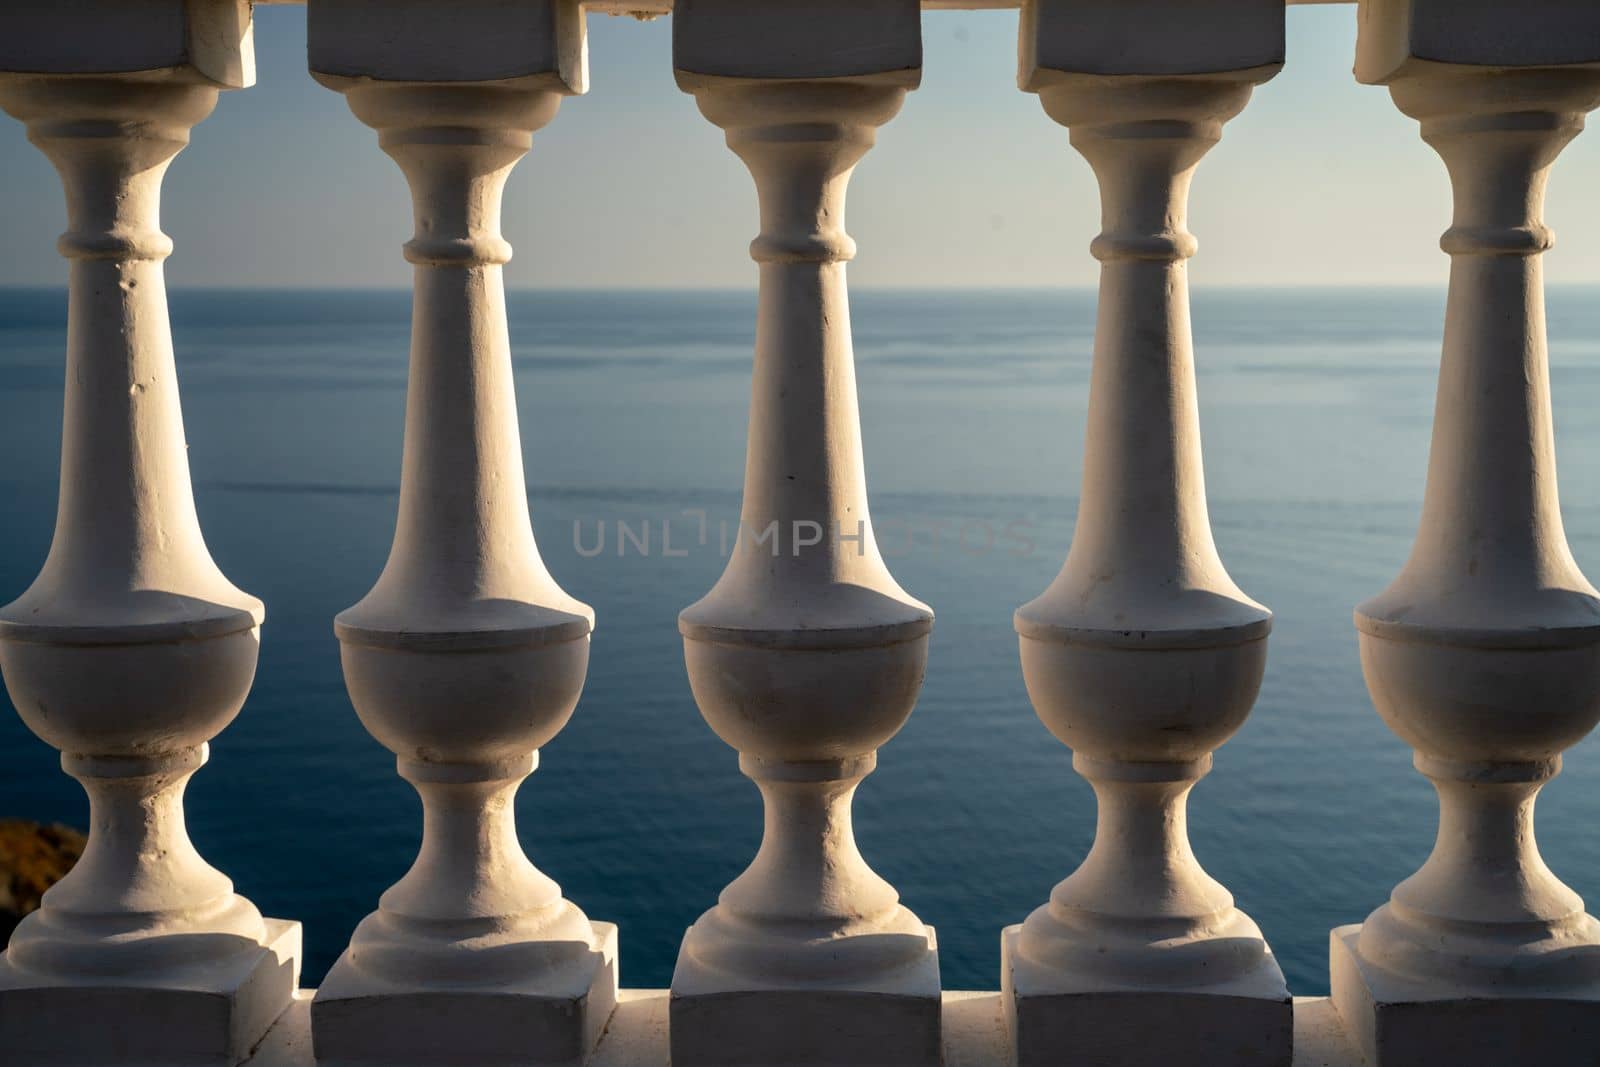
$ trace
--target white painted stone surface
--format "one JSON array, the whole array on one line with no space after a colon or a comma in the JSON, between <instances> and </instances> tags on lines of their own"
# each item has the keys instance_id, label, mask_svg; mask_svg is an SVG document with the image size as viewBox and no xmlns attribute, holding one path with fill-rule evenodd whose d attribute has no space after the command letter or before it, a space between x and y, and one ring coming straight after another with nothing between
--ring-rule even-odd
<instances>
[{"instance_id":1,"label":"white painted stone surface","mask_svg":"<svg viewBox=\"0 0 1600 1067\"><path fill-rule=\"evenodd\" d=\"M588 1067L669 1067L669 993L665 990L622 990L615 1013ZM994 992L946 991L943 995L942 1067L1001 1067L1009 1061L1009 1044L1001 1015L1000 996ZM1295 1034L1293 1067L1364 1067L1360 1055L1346 1041L1327 998L1295 998ZM308 1012L312 992L304 990L250 1059L248 1067L312 1067L317 1062L311 1054ZM1170 1067L1225 1067L1216 1061L1187 1056L1173 1061Z\"/></svg>"},{"instance_id":2,"label":"white painted stone surface","mask_svg":"<svg viewBox=\"0 0 1600 1067\"><path fill-rule=\"evenodd\" d=\"M583 0L582 6L586 11L614 16L627 16L648 20L671 14L674 9L674 0ZM948 10L998 10L1015 9L1022 6L1022 0L920 0L923 11ZM1358 0L1281 0L1287 6L1319 4L1344 4L1353 6ZM254 0L258 4L291 6L305 4L307 0Z\"/></svg>"},{"instance_id":3,"label":"white painted stone surface","mask_svg":"<svg viewBox=\"0 0 1600 1067\"><path fill-rule=\"evenodd\" d=\"M1364 79L1385 84L1450 170L1455 216L1441 243L1452 260L1441 369L1423 513L1411 556L1393 584L1356 610L1363 668L1374 703L1389 726L1415 750L1415 764L1439 791L1440 822L1433 854L1362 924L1333 930L1330 948L1333 1001L1356 1041L1376 1067L1417 1064L1591 1063L1600 1040L1600 925L1538 855L1533 820L1535 796L1560 767L1561 754L1600 721L1600 596L1577 568L1564 535L1557 493L1543 305L1542 253L1554 240L1541 215L1550 165L1600 100L1600 8L1552 1L1530 6L1534 26L1542 14L1584 32L1586 65L1550 69L1552 38L1541 32L1520 43L1524 12L1480 10L1447 33L1440 4L1418 3L1374 3L1364 11L1356 72ZM1526 69L1482 68L1484 33L1501 30L1493 55Z\"/></svg>"},{"instance_id":4,"label":"white painted stone surface","mask_svg":"<svg viewBox=\"0 0 1600 1067\"><path fill-rule=\"evenodd\" d=\"M765 833L757 858L685 935L672 983L672 1059L680 1067L793 1063L936 1064L939 1054L939 978L935 937L861 857L850 825L855 787L875 767L876 751L907 719L922 683L932 612L894 582L873 540L864 473L844 274L855 246L844 230L845 189L852 170L918 79L921 37L911 0L880 0L830 7L830 29L786 36L794 11L783 3L696 2L679 5L674 43L678 80L749 168L760 196L761 230L750 251L760 266L760 297L741 530L725 573L707 595L679 616L691 686L706 721L740 756L739 768L760 787L766 808ZM850 39L857 30L869 44L840 75L840 56L823 41ZM703 56L740 56L737 78Z\"/></svg>"},{"instance_id":5,"label":"white painted stone surface","mask_svg":"<svg viewBox=\"0 0 1600 1067\"><path fill-rule=\"evenodd\" d=\"M91 849L0 959L0 1064L428 1063L761 1064L1288 1064L1424 1064L1589 1063L1600 1037L1600 926L1537 855L1533 798L1600 714L1600 598L1570 558L1556 500L1542 306L1543 188L1551 162L1600 99L1600 10L1590 1L1364 0L1357 77L1388 86L1450 168L1458 215L1443 244L1454 260L1429 486L1415 551L1397 581L1356 613L1372 698L1441 793L1435 852L1365 923L1332 933L1332 1000L1291 1002L1261 933L1191 854L1184 798L1254 701L1270 616L1227 578L1206 523L1187 312L1185 198L1194 166L1283 55L1277 0L1121 4L1034 0L1022 5L1021 75L1100 177L1106 228L1093 247L1104 266L1081 522L1061 576L1017 617L1030 695L1100 799L1096 846L1046 906L1004 934L1002 994L940 993L934 936L864 862L849 827L852 793L908 715L920 686L932 613L890 577L871 537L849 336L843 215L847 178L920 74L919 5L913 0L678 0L677 76L752 171L761 198L761 296L741 544L721 581L680 620L695 699L766 799L766 833L757 858L686 935L671 992L617 992L615 927L589 921L520 850L511 810L516 789L578 702L594 616L558 587L540 562L528 520L506 339L498 210L508 172L566 94L586 88L583 9L668 11L669 0L311 0L311 61L407 172L416 205L416 303L402 498L394 548L379 585L338 623L352 701L424 800L424 843L415 865L364 923L320 992L296 995L300 928L260 913L196 853L183 828L183 787L250 688L263 609L216 570L194 516L161 279L160 177L223 89L252 83L248 5L240 0L65 0L0 9L0 102L54 161L68 193L71 298L62 493L55 540L35 586L0 612L0 670L23 716L92 797Z\"/></svg>"},{"instance_id":6,"label":"white painted stone surface","mask_svg":"<svg viewBox=\"0 0 1600 1067\"><path fill-rule=\"evenodd\" d=\"M35 9L0 13L0 106L27 125L30 139L55 163L66 193L69 226L57 246L70 263L68 341L60 494L55 535L41 572L27 591L0 611L0 667L13 702L32 731L62 752L62 768L81 783L90 799L90 838L83 858L18 927L0 964L0 1061L43 1065L157 1061L174 1064L232 1064L243 1058L290 1001L298 980L300 926L267 919L194 849L184 827L183 794L188 778L206 762L209 743L237 714L253 682L263 608L221 575L205 547L192 496L161 264L173 247L158 225L160 188L167 166L215 104L219 87L238 83L250 66L248 20L232 2L148 3L149 23L177 33L131 33L125 40L90 32L83 53L73 53L52 12ZM112 3L75 3L72 10L86 20L114 16ZM178 38L212 32L201 48ZM84 66L116 72L83 77Z\"/></svg>"},{"instance_id":7,"label":"white painted stone surface","mask_svg":"<svg viewBox=\"0 0 1600 1067\"><path fill-rule=\"evenodd\" d=\"M255 75L250 0L196 0L190 3L167 0L15 0L0 10L0 71L16 73L111 75L181 70L188 76L226 90L253 86Z\"/></svg>"},{"instance_id":8,"label":"white painted stone surface","mask_svg":"<svg viewBox=\"0 0 1600 1067\"><path fill-rule=\"evenodd\" d=\"M1080 41L1139 35L1140 12L1050 0L1033 0L1023 8L1020 81L1063 126L1100 181L1104 225L1091 250L1103 264L1090 395L1084 479L1075 534L1063 569L1045 593L1016 612L1024 677L1040 719L1074 753L1073 765L1095 788L1099 809L1095 842L1079 869L1053 889L1049 902L1002 936L1002 990L1014 1061L1027 1067L1069 1062L1155 1067L1193 1057L1202 1062L1285 1066L1292 1055L1291 1003L1282 973L1255 924L1195 860L1186 833L1187 793L1211 767L1211 753L1244 722L1262 679L1271 613L1237 589L1217 554L1207 517L1187 296L1187 259L1197 247L1185 224L1189 183L1199 161L1258 84L1276 73L1282 54L1282 8L1241 0L1210 16L1241 31L1218 45L1213 35L1152 34L1152 47L1127 55L1085 48Z\"/></svg>"},{"instance_id":9,"label":"white painted stone surface","mask_svg":"<svg viewBox=\"0 0 1600 1067\"><path fill-rule=\"evenodd\" d=\"M587 42L584 12L578 0L310 0L307 13L308 65L319 75L407 82L506 82L524 78L552 79L576 94L587 91Z\"/></svg>"},{"instance_id":10,"label":"white painted stone surface","mask_svg":"<svg viewBox=\"0 0 1600 1067\"><path fill-rule=\"evenodd\" d=\"M411 54L428 50L429 20L454 20L488 39L525 30L528 10L489 0L411 10L423 18L377 55L363 35L359 1L315 0L311 53L330 68L313 74L340 92L405 173L413 194L416 234L404 249L415 270L412 343L399 517L390 559L372 592L336 619L347 686L363 725L397 756L398 769L423 799L425 835L417 861L358 928L310 1007L317 1056L325 1062L433 1064L576 1064L585 1060L611 1013L617 986L615 926L592 922L524 855L515 832L513 800L519 784L535 768L537 750L559 732L575 709L585 679L593 612L559 588L540 558L530 523L516 413L501 267L512 254L499 229L502 192L511 169L583 74L565 65L576 40L547 41L544 69L493 82L505 59L493 49L455 51L448 81L409 81ZM563 4L566 15L540 24L582 38L575 5Z\"/></svg>"}]
</instances>

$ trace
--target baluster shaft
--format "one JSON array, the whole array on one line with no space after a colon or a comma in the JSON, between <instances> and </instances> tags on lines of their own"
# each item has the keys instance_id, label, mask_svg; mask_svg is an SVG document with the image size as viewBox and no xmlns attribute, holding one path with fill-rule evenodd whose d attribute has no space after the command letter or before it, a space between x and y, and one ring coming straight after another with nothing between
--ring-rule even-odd
<instances>
[{"instance_id":1,"label":"baluster shaft","mask_svg":"<svg viewBox=\"0 0 1600 1067\"><path fill-rule=\"evenodd\" d=\"M918 78L921 32L916 0L872 0L820 14L778 1L688 0L674 11L677 78L749 168L760 196L761 230L750 250L760 269L759 310L741 529L726 571L709 593L679 617L691 686L707 723L740 754L739 768L759 785L766 808L765 832L758 856L685 935L671 989L671 1058L682 1067L716 1064L933 1064L940 1056L938 961L933 936L856 849L850 814L854 789L876 764L876 751L909 716L922 680L932 613L893 581L873 540L864 473L844 272L855 246L844 230L844 194L850 175Z\"/></svg>"},{"instance_id":2,"label":"baluster shaft","mask_svg":"<svg viewBox=\"0 0 1600 1067\"><path fill-rule=\"evenodd\" d=\"M347 688L365 727L396 755L398 772L416 788L424 808L424 840L414 864L357 929L312 1003L312 1031L318 1059L341 1062L505 1065L582 1063L599 1039L617 997L616 928L589 920L524 854L516 837L513 797L546 743L570 720L585 681L593 612L559 588L540 558L528 513L502 278L511 249L500 233L501 196L511 170L568 93L581 90L582 16L574 0L515 5L476 0L431 7L385 38L372 34L370 5L356 0L314 0L310 13L310 55L314 77L341 93L407 177L416 229L404 252L414 269L412 338L399 512L389 560L371 592L335 620ZM519 40L511 70L494 41Z\"/></svg>"},{"instance_id":3,"label":"baluster shaft","mask_svg":"<svg viewBox=\"0 0 1600 1067\"><path fill-rule=\"evenodd\" d=\"M1229 46L1260 39L1254 54L1206 55L1204 46L1107 59L1094 34L1123 19L1128 40L1142 39L1136 12L1084 14L1083 4L1030 0L1023 13L1023 87L1034 92L1096 172L1101 192L1103 230L1091 246L1102 267L1082 494L1074 537L1063 569L1048 590L1016 615L1025 682L1040 719L1074 752L1073 767L1093 784L1100 811L1094 845L1079 869L1053 889L1049 902L1003 935L1002 987L1014 1059L1025 1067L1077 1059L1112 1066L1193 1062L1286 1066L1292 1045L1291 1004L1283 976L1257 926L1198 864L1186 835L1186 796L1213 763L1211 753L1244 723L1261 681L1271 614L1237 589L1216 552L1207 515L1188 305L1186 261L1197 248L1186 227L1188 189L1196 166L1259 83L1275 74L1282 56L1282 12L1243 2L1192 16L1229 22Z\"/></svg>"},{"instance_id":4,"label":"baluster shaft","mask_svg":"<svg viewBox=\"0 0 1600 1067\"><path fill-rule=\"evenodd\" d=\"M299 977L299 924L266 919L198 854L186 831L182 796L189 778L208 759L209 743L241 708L254 677L264 608L225 579L206 549L193 500L162 270L173 244L159 228L160 191L167 167L215 105L219 90L249 84L249 7L223 0L154 3L145 23L119 43L128 67L115 73L86 71L72 47L96 11L41 12L10 26L0 14L0 35L30 68L0 73L0 106L27 125L30 139L56 164L66 195L70 226L57 245L70 264L66 385L57 525L48 556L34 584L0 613L0 667L18 712L36 734L62 751L62 768L82 784L90 799L90 839L82 859L15 930L0 968L0 1051L30 1063L159 1061L227 1064L241 1060L289 1002ZM93 1025L69 1026L90 1003Z\"/></svg>"},{"instance_id":5,"label":"baluster shaft","mask_svg":"<svg viewBox=\"0 0 1600 1067\"><path fill-rule=\"evenodd\" d=\"M1415 750L1415 767L1435 784L1441 811L1433 854L1362 924L1334 929L1330 943L1332 1001L1374 1067L1446 1062L1465 1067L1510 1063L1586 1064L1600 1038L1600 925L1546 866L1534 841L1533 814L1536 793L1560 768L1561 754L1600 721L1600 597L1576 567L1563 531L1557 492L1544 319L1541 255L1553 241L1540 216L1550 167L1600 98L1600 50L1590 47L1591 66L1551 67L1572 49L1571 25L1540 27L1541 17L1578 14L1579 5L1547 4L1503 12L1504 60L1527 68L1483 66L1472 35L1430 41L1438 4L1401 0L1367 3L1358 48L1358 78L1386 85L1446 164L1454 192L1455 220L1440 243L1453 258L1424 510L1410 558L1391 586L1356 610L1363 670L1375 706L1390 727ZM1600 42L1600 13L1588 6L1588 38ZM1420 29L1405 37L1396 28L1413 20Z\"/></svg>"}]
</instances>

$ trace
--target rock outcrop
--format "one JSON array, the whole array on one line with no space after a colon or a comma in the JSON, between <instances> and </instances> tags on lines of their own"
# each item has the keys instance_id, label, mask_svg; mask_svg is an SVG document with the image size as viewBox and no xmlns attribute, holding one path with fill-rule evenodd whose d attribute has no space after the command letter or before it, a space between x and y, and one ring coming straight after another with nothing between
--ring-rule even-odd
<instances>
[{"instance_id":1,"label":"rock outcrop","mask_svg":"<svg viewBox=\"0 0 1600 1067\"><path fill-rule=\"evenodd\" d=\"M59 824L45 825L21 819L0 819L0 947L8 941L11 933L23 916L38 908L43 893L65 875L83 853L87 837L78 831Z\"/></svg>"}]
</instances>

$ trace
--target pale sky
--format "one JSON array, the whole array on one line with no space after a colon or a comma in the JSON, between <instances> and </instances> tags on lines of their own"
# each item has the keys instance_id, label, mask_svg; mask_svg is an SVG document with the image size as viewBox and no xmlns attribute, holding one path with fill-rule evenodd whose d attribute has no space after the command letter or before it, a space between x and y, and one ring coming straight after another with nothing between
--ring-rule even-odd
<instances>
[{"instance_id":1,"label":"pale sky","mask_svg":"<svg viewBox=\"0 0 1600 1067\"><path fill-rule=\"evenodd\" d=\"M1352 81L1355 5L1289 8L1288 65L1254 99L1199 168L1189 221L1201 244L1191 273L1196 285L1439 284L1448 266L1436 243L1450 216L1444 167L1382 90ZM1098 197L1088 167L1032 96L1014 88L1016 11L926 13L924 81L855 173L847 223L860 248L850 276L856 286L988 288L1093 285L1098 269L1086 249L1098 226ZM568 100L512 176L505 203L505 233L516 249L506 282L517 288L749 287L756 277L746 249L756 227L753 188L746 171L671 78L670 22L590 15L591 92ZM409 202L400 173L337 95L315 84L305 72L304 7L256 8L257 86L225 95L167 177L162 226L178 244L167 270L174 286L389 287L410 285L399 247L410 233ZM60 188L46 159L26 142L21 124L0 115L1 284L59 285L67 273L53 246L64 224ZM1547 216L1559 239L1547 262L1551 282L1600 282L1600 133L1588 133L1566 150L1554 173Z\"/></svg>"}]
</instances>

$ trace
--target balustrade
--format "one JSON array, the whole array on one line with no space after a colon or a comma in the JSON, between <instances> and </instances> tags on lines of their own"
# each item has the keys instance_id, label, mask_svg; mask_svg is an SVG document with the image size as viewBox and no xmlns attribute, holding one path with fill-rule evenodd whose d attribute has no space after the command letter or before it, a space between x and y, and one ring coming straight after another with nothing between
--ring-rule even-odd
<instances>
[{"instance_id":1,"label":"balustrade","mask_svg":"<svg viewBox=\"0 0 1600 1067\"><path fill-rule=\"evenodd\" d=\"M1374 704L1440 794L1434 852L1366 921L1331 933L1331 999L1293 1001L1263 934L1189 848L1186 797L1251 709L1264 669L1271 614L1234 585L1217 554L1207 514L1188 302L1187 190L1200 160L1284 60L1283 0L995 0L309 0L309 63L402 168L414 203L412 341L396 537L377 585L334 623L352 705L423 801L423 845L314 994L297 992L300 926L263 916L196 852L184 829L183 788L250 691L264 609L211 562L194 509L163 284L158 204L163 173L223 91L254 81L246 0L81 0L0 10L0 102L58 168L68 203L68 343L59 509L53 542L36 582L0 613L0 668L16 708L91 797L88 852L16 932L0 962L0 1065L289 1064L955 1064L1239 1065L1589 1063L1600 1040L1600 925L1539 858L1533 800L1568 748L1600 721L1600 597L1571 558L1557 500L1542 296L1543 194L1550 167L1600 99L1600 9L1587 0L1465 5L1456 0L1360 0L1357 79L1385 86L1445 162L1455 196L1449 298L1423 514L1412 555L1392 585L1356 610L1362 663ZM750 171L760 200L758 313L740 535L723 576L679 618L693 699L763 795L766 826L757 856L684 935L670 992L618 991L616 927L589 919L521 850L512 814L515 792L579 703L594 613L559 587L541 561L528 514L502 282L501 196L511 170L566 96L586 90L585 9L672 15L675 78ZM921 7L1020 6L1020 83L1069 134L1101 185L1101 275L1080 515L1061 574L1015 616L1024 678L1035 709L1097 793L1097 837L1083 861L1022 924L1004 928L999 994L941 993L936 938L856 848L852 798L918 699L934 615L894 581L872 536L851 343L844 202L850 175L921 78Z\"/></svg>"},{"instance_id":2,"label":"balustrade","mask_svg":"<svg viewBox=\"0 0 1600 1067\"><path fill-rule=\"evenodd\" d=\"M671 1053L676 1064L936 1064L940 1053L940 982L934 936L861 857L850 824L856 786L876 765L876 750L903 726L921 686L933 613L898 586L881 558L871 528L859 427L845 273L855 245L844 230L845 191L851 172L920 77L920 13L915 0L857 0L824 21L785 0L684 0L673 17L676 77L747 165L758 188L762 231L750 247L760 273L755 362L741 527L728 567L711 591L679 616L689 677L699 708L718 735L740 753L739 769L759 785L766 808L764 838L755 860L685 936L672 982Z\"/></svg>"},{"instance_id":3,"label":"balustrade","mask_svg":"<svg viewBox=\"0 0 1600 1067\"><path fill-rule=\"evenodd\" d=\"M173 244L158 226L164 172L224 90L253 81L248 5L232 0L173 1L123 25L115 42L92 35L83 50L71 12L42 10L29 16L28 33L0 44L0 106L27 125L29 139L56 165L66 194L68 226L57 247L69 262L67 363L57 522L49 553L34 584L0 612L0 667L13 702L30 729L61 752L62 769L81 783L90 799L89 841L82 859L15 930L0 964L0 1058L16 1063L233 1062L244 1057L288 1004L299 979L300 925L266 918L196 851L185 829L183 795L188 780L207 760L208 742L236 716L252 684L264 611L260 601L230 584L207 552L192 496L162 272Z\"/></svg>"},{"instance_id":4,"label":"balustrade","mask_svg":"<svg viewBox=\"0 0 1600 1067\"><path fill-rule=\"evenodd\" d=\"M389 561L371 593L335 620L346 681L354 706L372 735L396 754L399 773L416 787L424 807L424 838L416 863L360 925L319 990L310 1012L317 1055L341 1063L579 1064L597 1041L616 996L616 928L591 921L523 854L514 825L513 794L574 710L585 680L593 612L559 588L540 558L531 527L517 422L501 269L512 253L499 231L503 187L513 167L568 93L584 91L583 16L575 1L429 6L393 36L370 34L371 5L354 0L318 0L310 10L309 55L314 77L342 94L405 174L413 197L416 233L404 250L414 269L412 344L398 522Z\"/></svg>"},{"instance_id":5,"label":"balustrade","mask_svg":"<svg viewBox=\"0 0 1600 1067\"><path fill-rule=\"evenodd\" d=\"M1023 11L1021 86L1033 92L1095 170L1101 191L1104 228L1091 247L1102 266L1082 490L1075 533L1063 569L1045 593L1016 612L1024 677L1039 717L1074 752L1073 765L1095 788L1099 809L1095 842L1084 861L1025 922L1004 932L1001 985L1017 1063L1055 1065L1079 1055L1096 1064L1166 1064L1178 1061L1288 1064L1292 1040L1291 1003L1283 976L1257 926L1198 864L1186 836L1186 796L1211 766L1211 752L1243 724L1262 680L1271 613L1238 590L1218 557L1207 517L1188 305L1186 260L1197 248L1186 224L1188 188L1196 167L1259 84L1278 72L1283 56L1283 8L1246 0L1190 9L1181 19L1225 21L1235 32L1219 43L1175 25L1171 35L1140 35L1141 11L1090 7L1064 0L1029 0ZM1144 41L1144 47L1108 49L1111 40ZM1139 1033L1144 1020L1158 1018L1161 1026Z\"/></svg>"},{"instance_id":6,"label":"balustrade","mask_svg":"<svg viewBox=\"0 0 1600 1067\"><path fill-rule=\"evenodd\" d=\"M1447 165L1456 211L1440 245L1452 257L1442 359L1422 517L1411 555L1395 582L1355 611L1363 669L1373 701L1388 725L1415 750L1415 766L1439 792L1440 818L1434 852L1363 924L1333 930L1330 951L1333 1004L1374 1065L1446 1062L1467 1067L1513 1062L1588 1063L1600 1038L1600 925L1545 865L1534 839L1535 795L1560 770L1561 754L1600 722L1600 597L1575 564L1564 533L1557 492L1543 304L1542 254L1554 241L1541 216L1549 169L1600 99L1600 25L1573 4L1554 4L1514 17L1452 27L1443 3L1413 0L1405 4L1376 4L1361 26L1356 72L1362 82L1384 84Z\"/></svg>"}]
</instances>

